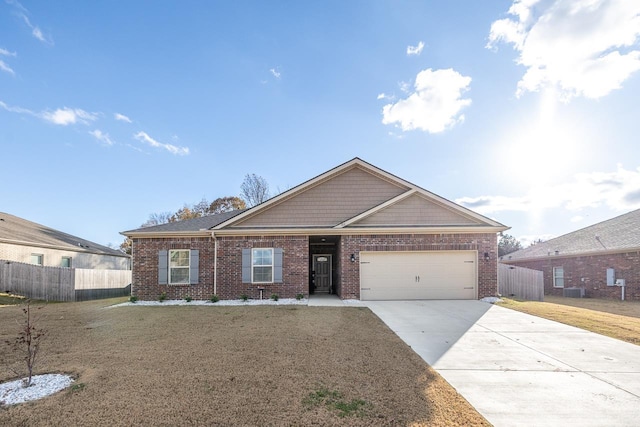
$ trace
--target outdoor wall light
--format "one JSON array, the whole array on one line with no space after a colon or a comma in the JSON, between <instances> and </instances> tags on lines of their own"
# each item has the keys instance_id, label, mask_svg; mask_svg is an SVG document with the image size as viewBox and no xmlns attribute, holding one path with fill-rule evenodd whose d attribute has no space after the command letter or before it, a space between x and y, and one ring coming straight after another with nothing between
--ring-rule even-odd
<instances>
[{"instance_id":1,"label":"outdoor wall light","mask_svg":"<svg viewBox=\"0 0 640 427\"><path fill-rule=\"evenodd\" d=\"M355 260L355 254L351 254L350 259L351 262L355 262L356 258Z\"/></svg>"},{"instance_id":2,"label":"outdoor wall light","mask_svg":"<svg viewBox=\"0 0 640 427\"><path fill-rule=\"evenodd\" d=\"M485 252L484 255L484 259L485 261L489 261L490 257L489 253L487 252Z\"/></svg>"}]
</instances>

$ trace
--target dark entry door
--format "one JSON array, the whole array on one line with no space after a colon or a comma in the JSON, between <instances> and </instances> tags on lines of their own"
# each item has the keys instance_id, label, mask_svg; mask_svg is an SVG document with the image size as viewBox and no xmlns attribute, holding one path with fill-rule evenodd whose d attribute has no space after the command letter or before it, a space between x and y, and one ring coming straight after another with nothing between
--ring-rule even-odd
<instances>
[{"instance_id":1,"label":"dark entry door","mask_svg":"<svg viewBox=\"0 0 640 427\"><path fill-rule=\"evenodd\" d=\"M313 255L313 269L315 273L315 293L331 293L332 269L332 260L331 255Z\"/></svg>"}]
</instances>

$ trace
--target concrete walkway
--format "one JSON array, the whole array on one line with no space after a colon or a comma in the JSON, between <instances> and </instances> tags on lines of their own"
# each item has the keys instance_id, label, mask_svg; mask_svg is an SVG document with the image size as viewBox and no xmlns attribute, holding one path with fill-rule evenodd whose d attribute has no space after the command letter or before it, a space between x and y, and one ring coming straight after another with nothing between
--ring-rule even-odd
<instances>
[{"instance_id":1,"label":"concrete walkway","mask_svg":"<svg viewBox=\"0 0 640 427\"><path fill-rule=\"evenodd\" d=\"M562 324L478 301L385 301L364 303L401 338L465 397L488 421L497 426L640 426L640 347Z\"/></svg>"}]
</instances>

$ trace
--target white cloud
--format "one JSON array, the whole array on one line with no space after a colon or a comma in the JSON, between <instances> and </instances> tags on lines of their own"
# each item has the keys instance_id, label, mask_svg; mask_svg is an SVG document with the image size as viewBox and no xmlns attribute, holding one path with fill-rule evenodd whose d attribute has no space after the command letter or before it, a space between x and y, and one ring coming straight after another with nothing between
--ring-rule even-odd
<instances>
[{"instance_id":1,"label":"white cloud","mask_svg":"<svg viewBox=\"0 0 640 427\"><path fill-rule=\"evenodd\" d=\"M27 109L21 107L11 106L2 101L0 101L0 107L9 112L11 112L21 114L26 114L34 116L39 117L39 114Z\"/></svg>"},{"instance_id":2,"label":"white cloud","mask_svg":"<svg viewBox=\"0 0 640 427\"><path fill-rule=\"evenodd\" d=\"M21 18L24 22L31 30L33 36L40 41L50 45L54 45L53 40L50 35L45 35L39 27L31 22L27 15L29 12L23 5L16 0L6 0L7 4L13 5L15 10L14 13Z\"/></svg>"},{"instance_id":3,"label":"white cloud","mask_svg":"<svg viewBox=\"0 0 640 427\"><path fill-rule=\"evenodd\" d=\"M621 87L623 82L633 73L640 70L640 53L638 40L640 36L640 2L627 0L593 0L585 1L565 0L515 0L508 11L510 17L492 22L487 48L495 48L500 41L512 45L519 54L517 63L526 67L526 72L518 83L517 92L518 97L526 92L534 92L547 87L555 87L563 99L567 100L574 96L583 96L587 98L600 98Z\"/></svg>"},{"instance_id":4,"label":"white cloud","mask_svg":"<svg viewBox=\"0 0 640 427\"><path fill-rule=\"evenodd\" d=\"M10 74L13 75L15 75L15 73L13 69L3 61L1 59L0 62L0 70Z\"/></svg>"},{"instance_id":5,"label":"white cloud","mask_svg":"<svg viewBox=\"0 0 640 427\"><path fill-rule=\"evenodd\" d=\"M412 45L407 46L406 52L407 56L418 55L420 55L424 48L424 42L420 41L417 46L410 46Z\"/></svg>"},{"instance_id":6,"label":"white cloud","mask_svg":"<svg viewBox=\"0 0 640 427\"><path fill-rule=\"evenodd\" d=\"M462 93L468 90L472 78L464 76L452 69L442 69L438 70L426 69L417 74L414 86L414 92L407 97L393 104L388 104L383 107L383 124L396 124L404 131L419 129L431 133L440 133L465 119L461 110L471 104L471 99L461 99Z\"/></svg>"},{"instance_id":7,"label":"white cloud","mask_svg":"<svg viewBox=\"0 0 640 427\"><path fill-rule=\"evenodd\" d=\"M519 197L497 196L463 197L456 200L456 202L482 214L489 214L504 211L529 211L559 208L576 211L586 208L592 208L605 205L614 210L621 211L640 208L640 166L635 170L626 170L620 164L615 172L604 172L582 173L574 175L573 180L565 183L558 183L552 186L533 188L524 196Z\"/></svg>"},{"instance_id":8,"label":"white cloud","mask_svg":"<svg viewBox=\"0 0 640 427\"><path fill-rule=\"evenodd\" d=\"M132 120L128 117L124 115L119 113L115 113L114 116L115 120L122 121L129 123L132 123Z\"/></svg>"},{"instance_id":9,"label":"white cloud","mask_svg":"<svg viewBox=\"0 0 640 427\"><path fill-rule=\"evenodd\" d=\"M81 123L86 124L97 119L97 114L87 112L81 109L72 109L65 107L54 110L53 112L47 111L40 113L40 117L51 123L65 126L70 124Z\"/></svg>"},{"instance_id":10,"label":"white cloud","mask_svg":"<svg viewBox=\"0 0 640 427\"><path fill-rule=\"evenodd\" d=\"M64 126L77 123L88 124L94 121L98 118L99 113L90 113L81 109L59 108L53 111L47 111L35 112L31 110L17 106L11 106L0 100L0 108L10 112L29 115L39 118L51 123Z\"/></svg>"},{"instance_id":11,"label":"white cloud","mask_svg":"<svg viewBox=\"0 0 640 427\"><path fill-rule=\"evenodd\" d=\"M268 71L277 79L280 79L281 77L281 73L278 68L272 68Z\"/></svg>"},{"instance_id":12,"label":"white cloud","mask_svg":"<svg viewBox=\"0 0 640 427\"><path fill-rule=\"evenodd\" d=\"M0 70L10 74L15 75L14 71L7 63L2 60L0 60ZM10 56L14 57L16 56L16 52L11 52L5 49L1 48L0 49L0 56Z\"/></svg>"},{"instance_id":13,"label":"white cloud","mask_svg":"<svg viewBox=\"0 0 640 427\"><path fill-rule=\"evenodd\" d=\"M93 136L99 141L105 144L110 146L115 144L115 143L110 137L108 133L103 133L100 129L96 129L87 133Z\"/></svg>"},{"instance_id":14,"label":"white cloud","mask_svg":"<svg viewBox=\"0 0 640 427\"><path fill-rule=\"evenodd\" d=\"M576 215L570 218L570 222L575 223L576 223L580 222L584 220L584 217L580 215Z\"/></svg>"},{"instance_id":15,"label":"white cloud","mask_svg":"<svg viewBox=\"0 0 640 427\"><path fill-rule=\"evenodd\" d=\"M134 134L134 138L149 145L153 147L165 149L171 153L177 155L189 155L189 147L179 147L171 144L158 142L143 131L140 131L136 134Z\"/></svg>"}]
</instances>

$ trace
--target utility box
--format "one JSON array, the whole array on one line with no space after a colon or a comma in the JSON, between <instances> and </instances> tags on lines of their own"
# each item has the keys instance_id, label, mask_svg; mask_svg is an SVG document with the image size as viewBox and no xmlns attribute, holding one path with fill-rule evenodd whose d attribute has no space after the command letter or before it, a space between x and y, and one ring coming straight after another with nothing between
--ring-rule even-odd
<instances>
[{"instance_id":1,"label":"utility box","mask_svg":"<svg viewBox=\"0 0 640 427\"><path fill-rule=\"evenodd\" d=\"M606 272L606 276L607 282L606 281L607 286L616 286L615 279L615 270L612 268L608 268Z\"/></svg>"},{"instance_id":2,"label":"utility box","mask_svg":"<svg viewBox=\"0 0 640 427\"><path fill-rule=\"evenodd\" d=\"M625 280L623 279L617 279L615 282L615 286L619 286L624 287L625 285Z\"/></svg>"}]
</instances>

